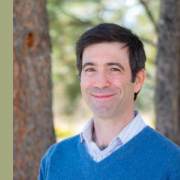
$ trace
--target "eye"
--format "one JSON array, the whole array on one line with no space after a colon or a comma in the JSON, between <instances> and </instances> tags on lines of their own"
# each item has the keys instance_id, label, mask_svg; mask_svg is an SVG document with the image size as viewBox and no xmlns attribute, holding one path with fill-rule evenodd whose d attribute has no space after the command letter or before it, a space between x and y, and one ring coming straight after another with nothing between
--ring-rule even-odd
<instances>
[{"instance_id":1,"label":"eye","mask_svg":"<svg viewBox=\"0 0 180 180\"><path fill-rule=\"evenodd\" d=\"M120 72L121 70L117 68L111 68L110 71L115 72Z\"/></svg>"},{"instance_id":2,"label":"eye","mask_svg":"<svg viewBox=\"0 0 180 180\"><path fill-rule=\"evenodd\" d=\"M93 67L88 67L84 69L84 73L88 76L92 76L96 73L96 69Z\"/></svg>"},{"instance_id":3,"label":"eye","mask_svg":"<svg viewBox=\"0 0 180 180\"><path fill-rule=\"evenodd\" d=\"M109 74L114 75L120 75L121 73L121 69L116 67L109 67L109 71L108 69L109 73Z\"/></svg>"},{"instance_id":4,"label":"eye","mask_svg":"<svg viewBox=\"0 0 180 180\"><path fill-rule=\"evenodd\" d=\"M89 68L85 69L85 72L94 72L96 70L93 68Z\"/></svg>"}]
</instances>

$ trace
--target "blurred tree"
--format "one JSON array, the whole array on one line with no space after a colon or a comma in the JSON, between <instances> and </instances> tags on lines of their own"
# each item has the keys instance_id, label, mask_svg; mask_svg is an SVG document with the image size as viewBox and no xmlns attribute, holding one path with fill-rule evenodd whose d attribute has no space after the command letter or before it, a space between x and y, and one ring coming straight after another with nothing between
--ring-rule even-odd
<instances>
[{"instance_id":1,"label":"blurred tree","mask_svg":"<svg viewBox=\"0 0 180 180\"><path fill-rule=\"evenodd\" d=\"M157 75L156 84L157 82L156 89L156 115L157 119L156 122L157 130L173 141L180 146L180 1L172 0L161 0L161 9L159 25L159 40L157 60Z\"/></svg>"},{"instance_id":2,"label":"blurred tree","mask_svg":"<svg viewBox=\"0 0 180 180\"><path fill-rule=\"evenodd\" d=\"M13 72L14 77L13 82L14 87L13 96L13 101L14 105L13 114L14 121L13 126L13 133L14 143L13 147L14 157L13 167L14 171L13 178L15 180L24 180L37 179L40 161L45 152L51 144L55 142L55 139L53 127L51 91L51 81L50 77L51 73L50 48L50 43L48 33L47 20L45 6L45 0L30 0L32 1L24 0L22 1L18 0L14 0L13 14L14 18L14 29L13 33L14 37L13 47L14 55L13 59L14 63Z\"/></svg>"}]
</instances>

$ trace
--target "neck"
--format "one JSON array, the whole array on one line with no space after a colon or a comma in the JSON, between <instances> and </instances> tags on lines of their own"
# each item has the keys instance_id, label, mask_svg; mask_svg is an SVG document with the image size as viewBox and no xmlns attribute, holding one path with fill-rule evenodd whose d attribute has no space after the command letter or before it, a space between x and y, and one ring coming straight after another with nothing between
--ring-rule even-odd
<instances>
[{"instance_id":1,"label":"neck","mask_svg":"<svg viewBox=\"0 0 180 180\"><path fill-rule=\"evenodd\" d=\"M133 111L129 112L129 110L127 113L123 113L121 116L121 117L110 119L100 119L96 117L94 117L94 126L92 138L93 140L101 150L107 147L110 143L121 131L134 117L134 113Z\"/></svg>"}]
</instances>

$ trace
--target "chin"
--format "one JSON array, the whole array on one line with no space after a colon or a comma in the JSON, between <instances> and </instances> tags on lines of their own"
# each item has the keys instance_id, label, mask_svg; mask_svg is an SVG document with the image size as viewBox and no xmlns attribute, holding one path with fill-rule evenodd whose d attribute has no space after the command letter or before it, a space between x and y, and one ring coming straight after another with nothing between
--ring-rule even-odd
<instances>
[{"instance_id":1,"label":"chin","mask_svg":"<svg viewBox=\"0 0 180 180\"><path fill-rule=\"evenodd\" d=\"M103 119L107 119L112 118L114 113L113 114L111 110L110 112L107 108L103 108L99 109L93 110L93 115L98 118Z\"/></svg>"}]
</instances>

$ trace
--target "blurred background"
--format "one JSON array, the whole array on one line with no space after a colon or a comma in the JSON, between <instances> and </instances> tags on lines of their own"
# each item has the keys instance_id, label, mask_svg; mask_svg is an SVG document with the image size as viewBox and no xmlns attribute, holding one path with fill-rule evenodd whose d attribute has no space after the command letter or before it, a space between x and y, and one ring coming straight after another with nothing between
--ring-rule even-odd
<instances>
[{"instance_id":1,"label":"blurred background","mask_svg":"<svg viewBox=\"0 0 180 180\"><path fill-rule=\"evenodd\" d=\"M159 16L159 12L160 0L153 1L125 0L78 0L75 1L71 0L62 1L54 0L47 0L47 9L49 21L49 31L51 39L52 51L51 57L52 59L52 70L53 92L53 110L55 131L57 140L71 136L80 132L85 124L92 116L86 105L82 99L79 83L77 76L75 50L75 44L80 35L87 30L100 23L107 22L115 23L121 25L130 29L140 37L144 44L147 57L146 67L147 73L147 78L135 104L135 108L141 111L146 123L152 127L156 126L155 125L154 99L155 77L155 62L157 50L157 42L158 38L156 26Z\"/></svg>"}]
</instances>

